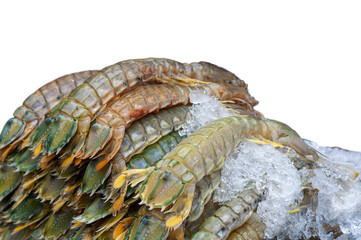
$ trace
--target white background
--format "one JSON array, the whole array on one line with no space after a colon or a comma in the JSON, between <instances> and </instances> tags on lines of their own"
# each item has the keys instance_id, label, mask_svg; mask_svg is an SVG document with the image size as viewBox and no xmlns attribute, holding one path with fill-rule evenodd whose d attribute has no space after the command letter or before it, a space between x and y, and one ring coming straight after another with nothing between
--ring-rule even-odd
<instances>
[{"instance_id":1,"label":"white background","mask_svg":"<svg viewBox=\"0 0 361 240\"><path fill-rule=\"evenodd\" d=\"M250 92L260 103L257 107L266 117L283 121L298 131L302 137L315 141L321 145L336 146L361 151L360 91L361 67L361 5L354 1L163 1L33 1L1 1L0 6L0 82L0 104L1 108L0 125L3 125L25 98L44 84L60 76L73 72L91 69L100 69L121 60L150 57L165 57L183 62L208 61L223 67L233 72L248 83Z\"/></svg>"}]
</instances>

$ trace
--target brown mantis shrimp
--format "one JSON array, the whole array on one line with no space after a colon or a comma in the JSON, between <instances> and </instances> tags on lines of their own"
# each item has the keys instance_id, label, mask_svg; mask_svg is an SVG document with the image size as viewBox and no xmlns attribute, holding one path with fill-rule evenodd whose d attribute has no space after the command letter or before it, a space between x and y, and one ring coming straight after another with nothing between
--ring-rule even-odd
<instances>
[{"instance_id":1,"label":"brown mantis shrimp","mask_svg":"<svg viewBox=\"0 0 361 240\"><path fill-rule=\"evenodd\" d=\"M203 177L222 167L226 156L246 137L263 138L291 147L304 156L313 154L313 150L305 143L295 131L285 124L272 120L258 120L247 118L240 116L234 116L221 119L213 122L198 130L183 141L154 166L144 169L127 170L120 175L114 183L114 188L120 188L129 181L132 186L139 184L138 191L138 196L142 199L141 204L145 204L151 208L162 208L163 211L172 205L174 205L167 211L176 215L167 220L166 226L169 227L177 228L189 214L194 196L195 186Z\"/></svg>"},{"instance_id":2,"label":"brown mantis shrimp","mask_svg":"<svg viewBox=\"0 0 361 240\"><path fill-rule=\"evenodd\" d=\"M14 117L7 121L0 135L0 149L2 149L1 160L4 160L8 152L18 143L24 139L33 132L36 127L42 122L46 114L63 99L69 95L74 89L82 84L88 78L97 73L97 71L84 71L66 75L56 79L44 85L28 97L26 99L23 103L23 105L17 108L14 113Z\"/></svg>"},{"instance_id":3,"label":"brown mantis shrimp","mask_svg":"<svg viewBox=\"0 0 361 240\"><path fill-rule=\"evenodd\" d=\"M181 104L189 104L189 94L191 90L201 90L206 91L209 95L213 95L222 100L234 99L246 97L247 93L243 88L228 85L208 83L208 85L192 86L185 86L161 84L154 84L141 86L117 99L106 107L94 121L91 125L88 134L83 138L85 139L83 148L77 153L74 146L78 144L73 141L65 147L65 156L69 151L71 154L63 163L64 168L68 167L75 157L82 159L97 156L95 157L104 156L104 160L97 166L97 170L101 169L117 152L121 145L125 129L135 120L147 114L164 108Z\"/></svg>"},{"instance_id":4,"label":"brown mantis shrimp","mask_svg":"<svg viewBox=\"0 0 361 240\"><path fill-rule=\"evenodd\" d=\"M145 59L123 61L110 66L103 69L90 78L77 88L51 111L48 114L44 122L38 126L31 139L31 146L37 152L41 151L48 154L57 153L74 137L74 151L76 156L83 146L91 121L110 101L141 83L160 82L203 83L207 82L226 83L241 87L248 93L246 84L233 74L226 70L209 63L203 62L198 63L184 64L168 59L162 59L151 58ZM258 102L247 93L247 104L254 107Z\"/></svg>"}]
</instances>

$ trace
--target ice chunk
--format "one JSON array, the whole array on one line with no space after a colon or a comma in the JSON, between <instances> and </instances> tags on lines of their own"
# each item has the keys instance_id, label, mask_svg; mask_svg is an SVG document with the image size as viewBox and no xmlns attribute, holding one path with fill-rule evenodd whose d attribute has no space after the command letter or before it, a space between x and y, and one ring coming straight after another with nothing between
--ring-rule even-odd
<instances>
[{"instance_id":1,"label":"ice chunk","mask_svg":"<svg viewBox=\"0 0 361 240\"><path fill-rule=\"evenodd\" d=\"M184 136L185 135L189 135L197 130L201 127L212 121L225 117L233 115L226 109L222 103L221 103L214 97L209 96L205 93L201 91L197 90L190 93L190 102L193 104L190 110L192 117L188 123L183 126L181 132L180 130L180 135Z\"/></svg>"}]
</instances>

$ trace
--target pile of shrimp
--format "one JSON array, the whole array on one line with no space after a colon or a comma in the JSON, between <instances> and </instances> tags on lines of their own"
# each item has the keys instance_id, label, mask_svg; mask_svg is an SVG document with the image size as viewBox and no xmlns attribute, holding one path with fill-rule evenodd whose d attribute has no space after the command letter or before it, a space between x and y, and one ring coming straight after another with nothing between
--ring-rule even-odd
<instances>
[{"instance_id":1,"label":"pile of shrimp","mask_svg":"<svg viewBox=\"0 0 361 240\"><path fill-rule=\"evenodd\" d=\"M293 150L305 165L312 167L322 160L322 156L304 142L297 132L284 123L267 119L254 108L259 102L250 95L246 83L228 70L207 62L183 63L161 57L122 61L97 71L84 71L63 76L48 83L29 96L6 123L0 135L0 239L212 239L264 239L266 226L257 212L258 203L267 197L267 189L258 189L252 186L222 205L212 201L212 194L219 185L222 167L227 156L243 141L255 141L261 144L272 144L277 147L284 146ZM191 119L191 109L190 93L196 90L214 97L228 108L232 115L209 123L189 136L181 136L178 131ZM310 187L305 192L305 199L299 209L307 208L316 198L317 192Z\"/></svg>"}]
</instances>

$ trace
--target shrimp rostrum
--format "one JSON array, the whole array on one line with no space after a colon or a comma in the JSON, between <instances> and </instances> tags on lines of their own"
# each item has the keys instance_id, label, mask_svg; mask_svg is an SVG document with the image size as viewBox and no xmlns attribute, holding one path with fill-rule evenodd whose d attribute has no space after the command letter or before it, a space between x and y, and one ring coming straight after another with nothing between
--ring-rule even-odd
<instances>
[{"instance_id":1,"label":"shrimp rostrum","mask_svg":"<svg viewBox=\"0 0 361 240\"><path fill-rule=\"evenodd\" d=\"M312 151L294 130L282 123L272 120L257 120L240 116L232 116L215 121L201 128L179 144L153 167L125 171L114 181L114 188L119 188L128 182L133 186L138 185L138 195L141 199L141 203L147 205L151 208L160 208L175 215L167 220L166 225L168 227L177 228L189 214L192 204L196 184L205 176L222 167L226 156L245 138L252 138L265 139L277 142L295 149L301 155L309 155L313 153Z\"/></svg>"},{"instance_id":2,"label":"shrimp rostrum","mask_svg":"<svg viewBox=\"0 0 361 240\"><path fill-rule=\"evenodd\" d=\"M247 85L232 73L224 69L208 63L202 62L198 63L184 64L168 59L162 59L151 58L145 59L123 61L107 67L103 69L87 80L77 88L66 98L61 101L47 116L43 124L39 125L33 135L30 146L34 149L48 154L57 153L74 137L76 144L74 151L79 152L83 145L91 122L94 118L108 103L124 93L142 83L175 83L185 84L204 83L211 82L234 85L243 88L247 91ZM252 107L258 103L254 98L247 94L247 101Z\"/></svg>"}]
</instances>

